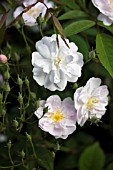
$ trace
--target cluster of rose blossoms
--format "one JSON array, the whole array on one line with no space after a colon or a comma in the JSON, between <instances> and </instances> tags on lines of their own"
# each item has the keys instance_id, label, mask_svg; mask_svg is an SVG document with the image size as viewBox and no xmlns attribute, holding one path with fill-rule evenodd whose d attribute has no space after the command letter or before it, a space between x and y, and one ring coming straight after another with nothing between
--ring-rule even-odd
<instances>
[{"instance_id":1,"label":"cluster of rose blossoms","mask_svg":"<svg viewBox=\"0 0 113 170\"><path fill-rule=\"evenodd\" d=\"M38 2L39 3L36 3L37 1L38 0L25 0L23 3L24 8L21 6L16 9L14 13L14 17L16 18L23 10L34 3L35 3L37 4L36 5L35 5L26 12L25 11L22 15L25 25L32 26L37 24L36 20L39 16L41 13L42 18L44 18L46 11L46 7L47 6L48 8L52 8L54 6L53 2L49 2L46 0L44 0L44 3L47 5L45 6L43 3ZM98 15L97 19L103 22L103 24L108 26L112 24L113 22L113 0L91 0L95 7L98 8L101 13Z\"/></svg>"},{"instance_id":2,"label":"cluster of rose blossoms","mask_svg":"<svg viewBox=\"0 0 113 170\"><path fill-rule=\"evenodd\" d=\"M39 127L46 132L48 132L56 138L60 138L65 139L76 130L76 122L82 127L86 121L93 118L100 119L104 115L106 111L106 107L108 103L108 90L106 85L100 86L101 82L100 78L96 78L92 77L88 81L85 86L77 89L74 94L74 101L69 97L62 101L58 95L54 95L47 98L47 100L41 100L39 108L35 111L35 115L39 118ZM76 82L81 75L81 71L83 64L83 55L79 52L77 52L78 48L72 41L71 44L67 38L65 40L69 47L65 43L59 34L58 37L59 47L57 43L56 36L55 34L50 37L43 37L40 41L36 42L36 47L37 51L32 53L32 65L34 66L33 71L33 77L38 84L52 91L58 90L62 92L65 88L68 82ZM45 114L45 107L47 111Z\"/></svg>"},{"instance_id":3,"label":"cluster of rose blossoms","mask_svg":"<svg viewBox=\"0 0 113 170\"><path fill-rule=\"evenodd\" d=\"M68 97L62 101L58 95L53 95L47 98L47 100L40 100L39 104L39 108L35 111L35 115L39 118L39 126L43 131L48 132L56 138L60 138L65 139L76 130L76 122L81 126L83 126L87 120L93 118L100 119L104 115L106 111L106 107L108 103L108 89L106 85L101 85L101 79L92 77L87 82L85 86L77 89L74 94L74 101L69 97ZM32 53L32 65L34 66L33 71L33 77L36 82L41 86L43 86L48 89L52 91L58 90L63 91L67 85L67 82L75 83L81 75L82 66L84 65L83 59L83 55L78 51L78 47L73 42L69 42L69 40L65 38L66 44L62 39L59 34L57 38L55 34L50 37L43 37L40 41L36 42L36 50L38 51ZM34 0L26 0L22 3L25 8L19 6L15 11L14 14L15 19L23 10L24 12L22 15L25 25L32 26L37 24L36 19L41 14L43 19L46 12L46 8L43 3L38 2L31 8L25 12L25 10L28 7L38 1ZM99 14L98 19L102 21L106 25L111 25L113 22L113 0L92 0L92 3L100 10L101 14ZM53 7L53 3L46 0L44 2L48 8ZM58 37L58 42L56 41ZM44 111L47 110L47 112Z\"/></svg>"}]
</instances>

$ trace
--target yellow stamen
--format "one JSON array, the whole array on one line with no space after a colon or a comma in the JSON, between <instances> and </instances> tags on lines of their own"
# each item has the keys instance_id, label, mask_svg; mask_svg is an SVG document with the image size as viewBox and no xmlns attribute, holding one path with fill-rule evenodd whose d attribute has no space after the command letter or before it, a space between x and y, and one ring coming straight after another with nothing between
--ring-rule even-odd
<instances>
[{"instance_id":1,"label":"yellow stamen","mask_svg":"<svg viewBox=\"0 0 113 170\"><path fill-rule=\"evenodd\" d=\"M39 12L39 9L37 8L32 8L25 13L34 17L36 17L38 12Z\"/></svg>"},{"instance_id":2,"label":"yellow stamen","mask_svg":"<svg viewBox=\"0 0 113 170\"><path fill-rule=\"evenodd\" d=\"M61 110L57 110L55 113L51 113L53 114L49 117L55 122L53 123L56 123L63 119L64 118L64 114L59 111Z\"/></svg>"},{"instance_id":3,"label":"yellow stamen","mask_svg":"<svg viewBox=\"0 0 113 170\"><path fill-rule=\"evenodd\" d=\"M99 102L98 101L96 98L90 97L87 102L86 105L87 110L89 111L93 108L95 108L95 104Z\"/></svg>"},{"instance_id":4,"label":"yellow stamen","mask_svg":"<svg viewBox=\"0 0 113 170\"><path fill-rule=\"evenodd\" d=\"M58 56L54 61L54 64L57 66L60 64L61 60L62 59Z\"/></svg>"}]
</instances>

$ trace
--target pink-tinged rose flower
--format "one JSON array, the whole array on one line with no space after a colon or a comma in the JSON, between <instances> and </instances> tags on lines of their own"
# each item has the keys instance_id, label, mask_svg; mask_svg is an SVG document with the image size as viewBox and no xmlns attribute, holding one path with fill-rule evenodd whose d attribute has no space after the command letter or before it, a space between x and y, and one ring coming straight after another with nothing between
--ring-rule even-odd
<instances>
[{"instance_id":1,"label":"pink-tinged rose flower","mask_svg":"<svg viewBox=\"0 0 113 170\"><path fill-rule=\"evenodd\" d=\"M107 97L109 92L107 86L105 85L100 86L101 83L101 79L100 78L96 78L92 77L94 78L90 78L84 87L82 87L78 88L74 94L74 100L75 108L77 111L77 123L81 126L85 125L84 124L87 120L88 119L96 118L99 119L104 115L106 111L106 107L108 104L108 97Z\"/></svg>"},{"instance_id":2,"label":"pink-tinged rose flower","mask_svg":"<svg viewBox=\"0 0 113 170\"><path fill-rule=\"evenodd\" d=\"M7 57L5 55L1 54L0 55L0 63L6 63L7 61Z\"/></svg>"},{"instance_id":3,"label":"pink-tinged rose flower","mask_svg":"<svg viewBox=\"0 0 113 170\"><path fill-rule=\"evenodd\" d=\"M39 126L43 131L48 132L56 138L60 138L65 139L76 130L76 111L74 107L74 103L70 97L67 98L62 101L61 100L59 96L55 95L52 95L54 96L50 96L46 101L40 101L41 104L39 108L35 111L35 115L39 118ZM45 114L44 111L45 107L47 110L47 112Z\"/></svg>"},{"instance_id":4,"label":"pink-tinged rose flower","mask_svg":"<svg viewBox=\"0 0 113 170\"><path fill-rule=\"evenodd\" d=\"M68 39L65 39L69 47L69 49L63 40L62 39L60 35L58 35L59 47L58 46L56 38L56 36L55 34L50 37L43 37L40 41L36 42L36 47L37 51L32 53L32 65L34 66L33 71L33 77L37 83L41 86L43 86L48 89L52 91L59 90L59 91L63 91L65 88L67 84L67 82L76 82L81 75L81 71L83 64L83 55L79 52L78 51L78 47L74 44L76 43L71 42L70 43Z\"/></svg>"},{"instance_id":5,"label":"pink-tinged rose flower","mask_svg":"<svg viewBox=\"0 0 113 170\"><path fill-rule=\"evenodd\" d=\"M103 24L108 26L112 24L113 22L113 0L92 0L92 2L96 8L98 8L101 13L99 14L97 19L104 22L103 23Z\"/></svg>"}]
</instances>

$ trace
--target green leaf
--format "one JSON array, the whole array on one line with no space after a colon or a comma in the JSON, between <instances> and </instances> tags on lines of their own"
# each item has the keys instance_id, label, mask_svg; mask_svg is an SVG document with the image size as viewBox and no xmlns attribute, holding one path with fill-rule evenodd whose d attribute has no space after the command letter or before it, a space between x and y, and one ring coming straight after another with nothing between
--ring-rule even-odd
<instances>
[{"instance_id":1,"label":"green leaf","mask_svg":"<svg viewBox=\"0 0 113 170\"><path fill-rule=\"evenodd\" d=\"M80 20L82 21L77 21L72 23L66 27L65 27L64 31L66 36L68 37L72 35L76 34L88 29L89 28L95 25L95 22L88 20Z\"/></svg>"},{"instance_id":2,"label":"green leaf","mask_svg":"<svg viewBox=\"0 0 113 170\"><path fill-rule=\"evenodd\" d=\"M95 27L91 27L93 28L90 28L84 31L84 33L88 35L89 36L95 36L96 38L97 33L97 29Z\"/></svg>"},{"instance_id":3,"label":"green leaf","mask_svg":"<svg viewBox=\"0 0 113 170\"><path fill-rule=\"evenodd\" d=\"M113 78L113 38L110 36L106 34L98 34L96 38L96 50L101 63L102 63L102 64Z\"/></svg>"},{"instance_id":4,"label":"green leaf","mask_svg":"<svg viewBox=\"0 0 113 170\"><path fill-rule=\"evenodd\" d=\"M88 15L86 13L79 10L71 10L73 11L69 11L65 13L58 18L60 20L73 19L81 17L87 17Z\"/></svg>"},{"instance_id":5,"label":"green leaf","mask_svg":"<svg viewBox=\"0 0 113 170\"><path fill-rule=\"evenodd\" d=\"M79 9L80 7L76 4L74 0L59 0L65 4L65 6L66 6L72 9Z\"/></svg>"},{"instance_id":6,"label":"green leaf","mask_svg":"<svg viewBox=\"0 0 113 170\"><path fill-rule=\"evenodd\" d=\"M46 149L41 147L39 147L35 150L37 151L37 156L40 163L45 169L46 167L46 170L53 170L54 160L52 153Z\"/></svg>"},{"instance_id":7,"label":"green leaf","mask_svg":"<svg viewBox=\"0 0 113 170\"><path fill-rule=\"evenodd\" d=\"M102 169L104 165L105 156L102 149L100 147L98 143L94 143L94 144L86 148L81 155L80 159L79 160L79 170L102 170Z\"/></svg>"},{"instance_id":8,"label":"green leaf","mask_svg":"<svg viewBox=\"0 0 113 170\"><path fill-rule=\"evenodd\" d=\"M109 164L105 170L113 170L113 163L112 163L110 164Z\"/></svg>"}]
</instances>

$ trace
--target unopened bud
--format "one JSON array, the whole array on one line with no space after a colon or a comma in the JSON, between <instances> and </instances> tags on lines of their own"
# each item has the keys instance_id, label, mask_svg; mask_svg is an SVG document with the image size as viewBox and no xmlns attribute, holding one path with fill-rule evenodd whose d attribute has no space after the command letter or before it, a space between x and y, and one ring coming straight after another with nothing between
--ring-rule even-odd
<instances>
[{"instance_id":1,"label":"unopened bud","mask_svg":"<svg viewBox=\"0 0 113 170\"><path fill-rule=\"evenodd\" d=\"M55 157L55 152L52 152L52 155L54 159Z\"/></svg>"},{"instance_id":2,"label":"unopened bud","mask_svg":"<svg viewBox=\"0 0 113 170\"><path fill-rule=\"evenodd\" d=\"M29 87L29 81L26 76L25 80L25 84Z\"/></svg>"},{"instance_id":3,"label":"unopened bud","mask_svg":"<svg viewBox=\"0 0 113 170\"><path fill-rule=\"evenodd\" d=\"M13 124L16 129L17 129L19 124L17 120L15 120L17 119L13 120Z\"/></svg>"},{"instance_id":4,"label":"unopened bud","mask_svg":"<svg viewBox=\"0 0 113 170\"><path fill-rule=\"evenodd\" d=\"M8 42L7 44L7 48L10 50L11 50L11 46Z\"/></svg>"},{"instance_id":5,"label":"unopened bud","mask_svg":"<svg viewBox=\"0 0 113 170\"><path fill-rule=\"evenodd\" d=\"M20 152L20 155L23 159L25 156L25 152L23 150Z\"/></svg>"},{"instance_id":6,"label":"unopened bud","mask_svg":"<svg viewBox=\"0 0 113 170\"><path fill-rule=\"evenodd\" d=\"M17 82L19 86L22 86L23 85L23 81L22 80L19 76L18 74L18 77Z\"/></svg>"},{"instance_id":7,"label":"unopened bud","mask_svg":"<svg viewBox=\"0 0 113 170\"><path fill-rule=\"evenodd\" d=\"M16 62L17 61L21 60L20 59L20 56L15 52L14 54Z\"/></svg>"},{"instance_id":8,"label":"unopened bud","mask_svg":"<svg viewBox=\"0 0 113 170\"><path fill-rule=\"evenodd\" d=\"M7 57L5 55L1 54L0 55L0 63L6 63L7 61Z\"/></svg>"},{"instance_id":9,"label":"unopened bud","mask_svg":"<svg viewBox=\"0 0 113 170\"><path fill-rule=\"evenodd\" d=\"M7 82L9 80L10 76L8 69L4 74L4 78Z\"/></svg>"},{"instance_id":10,"label":"unopened bud","mask_svg":"<svg viewBox=\"0 0 113 170\"><path fill-rule=\"evenodd\" d=\"M36 99L36 94L34 92L30 92L30 95L32 99Z\"/></svg>"},{"instance_id":11,"label":"unopened bud","mask_svg":"<svg viewBox=\"0 0 113 170\"><path fill-rule=\"evenodd\" d=\"M2 112L2 113L3 118L6 114L6 110L3 109Z\"/></svg>"},{"instance_id":12,"label":"unopened bud","mask_svg":"<svg viewBox=\"0 0 113 170\"><path fill-rule=\"evenodd\" d=\"M95 50L93 50L89 52L89 58L95 58L96 56Z\"/></svg>"},{"instance_id":13,"label":"unopened bud","mask_svg":"<svg viewBox=\"0 0 113 170\"><path fill-rule=\"evenodd\" d=\"M6 83L4 89L6 92L10 92L10 88L9 83Z\"/></svg>"},{"instance_id":14,"label":"unopened bud","mask_svg":"<svg viewBox=\"0 0 113 170\"><path fill-rule=\"evenodd\" d=\"M23 98L21 93L19 93L18 100L21 105L23 102Z\"/></svg>"},{"instance_id":15,"label":"unopened bud","mask_svg":"<svg viewBox=\"0 0 113 170\"><path fill-rule=\"evenodd\" d=\"M29 141L31 141L32 140L31 135L29 135L26 131L26 136Z\"/></svg>"}]
</instances>

